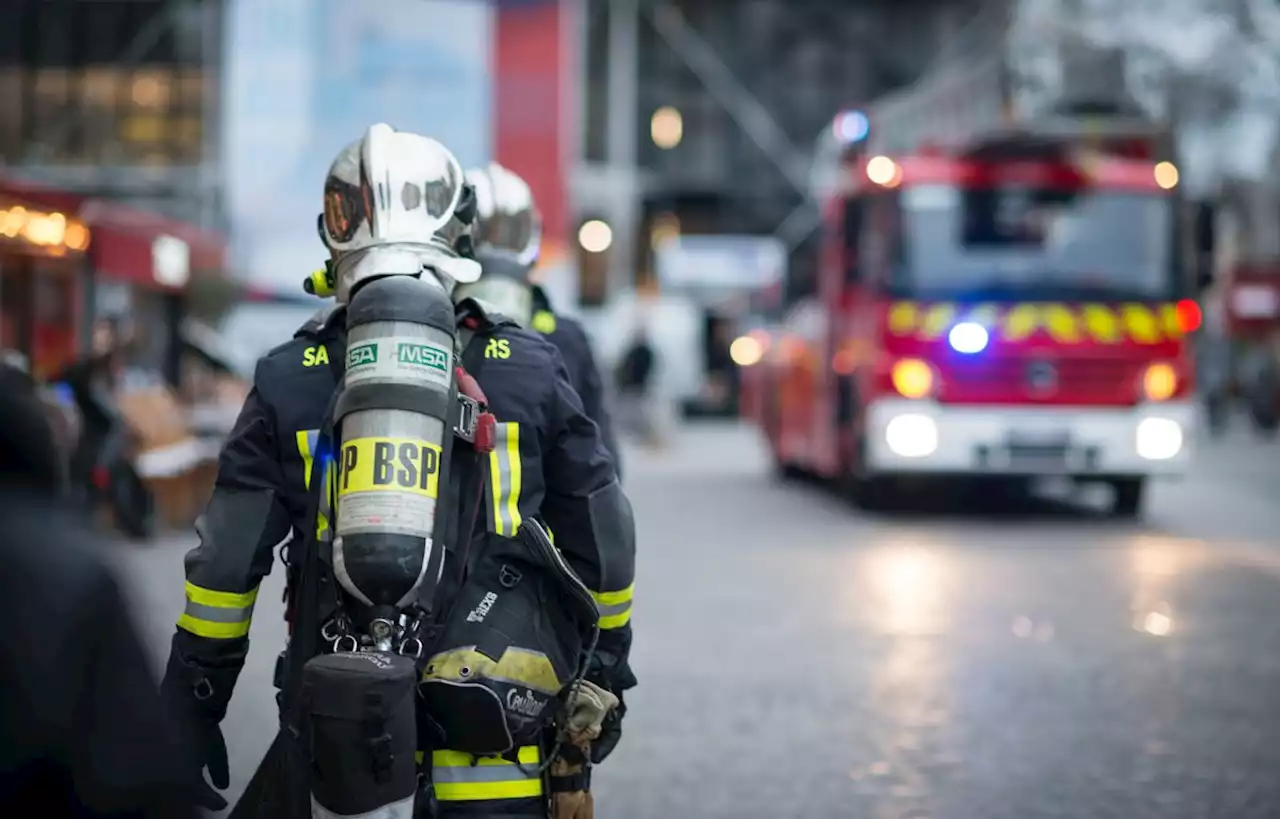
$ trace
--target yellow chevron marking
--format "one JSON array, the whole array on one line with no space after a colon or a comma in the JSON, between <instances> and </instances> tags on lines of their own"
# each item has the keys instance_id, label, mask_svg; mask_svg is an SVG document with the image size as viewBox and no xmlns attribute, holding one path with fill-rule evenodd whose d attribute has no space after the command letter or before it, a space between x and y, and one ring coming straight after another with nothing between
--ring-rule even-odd
<instances>
[{"instance_id":1,"label":"yellow chevron marking","mask_svg":"<svg viewBox=\"0 0 1280 819\"><path fill-rule=\"evenodd\" d=\"M896 302L891 307L888 314L888 327L891 333L898 336L908 335L914 331L918 323L919 317L919 312L915 304L911 302Z\"/></svg>"},{"instance_id":2,"label":"yellow chevron marking","mask_svg":"<svg viewBox=\"0 0 1280 819\"><path fill-rule=\"evenodd\" d=\"M1000 305L984 303L962 313L956 304L939 303L922 307L914 301L899 301L890 306L887 318L888 329L895 336L915 336L923 341L943 338L957 320L972 321L994 329L1003 340L1014 342L1026 340L1042 330L1059 343L1074 344L1090 339L1101 344L1115 344L1127 338L1141 344L1154 344L1183 337L1176 305L1162 304L1154 308L1135 303L1126 304L1117 308L1098 303L1087 304L1077 309L1062 303L1020 303L1002 312Z\"/></svg>"},{"instance_id":3,"label":"yellow chevron marking","mask_svg":"<svg viewBox=\"0 0 1280 819\"><path fill-rule=\"evenodd\" d=\"M936 339L941 337L950 329L955 317L955 306L948 304L938 304L930 307L925 316L920 331L921 335L926 339Z\"/></svg>"},{"instance_id":4,"label":"yellow chevron marking","mask_svg":"<svg viewBox=\"0 0 1280 819\"><path fill-rule=\"evenodd\" d=\"M1054 340L1066 344L1080 343L1081 339L1078 324L1077 315L1065 305L1054 303L1045 305L1041 308L1041 316L1042 324Z\"/></svg>"},{"instance_id":5,"label":"yellow chevron marking","mask_svg":"<svg viewBox=\"0 0 1280 819\"><path fill-rule=\"evenodd\" d=\"M1122 328L1119 319L1114 311L1104 305L1096 304L1089 304L1082 308L1082 317L1086 332L1095 341L1102 344L1111 344L1118 343L1123 336Z\"/></svg>"},{"instance_id":6,"label":"yellow chevron marking","mask_svg":"<svg viewBox=\"0 0 1280 819\"><path fill-rule=\"evenodd\" d=\"M1135 341L1146 344L1158 343L1161 339L1160 329L1155 315L1147 308L1139 304L1128 304L1123 306L1121 313L1127 333Z\"/></svg>"},{"instance_id":7,"label":"yellow chevron marking","mask_svg":"<svg viewBox=\"0 0 1280 819\"><path fill-rule=\"evenodd\" d=\"M1184 336L1181 323L1176 305L1172 304L1165 304L1160 307L1160 313L1165 333L1170 339L1178 339Z\"/></svg>"},{"instance_id":8,"label":"yellow chevron marking","mask_svg":"<svg viewBox=\"0 0 1280 819\"><path fill-rule=\"evenodd\" d=\"M1003 334L1006 339L1012 341L1021 341L1033 335L1040 326L1040 311L1038 306L1033 304L1020 304L1015 306L1005 315L1002 327Z\"/></svg>"}]
</instances>

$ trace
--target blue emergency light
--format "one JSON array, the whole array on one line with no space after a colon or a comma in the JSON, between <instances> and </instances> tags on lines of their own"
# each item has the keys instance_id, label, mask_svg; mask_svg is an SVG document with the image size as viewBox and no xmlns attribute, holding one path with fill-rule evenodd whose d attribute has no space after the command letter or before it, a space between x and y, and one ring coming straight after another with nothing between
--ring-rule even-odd
<instances>
[{"instance_id":1,"label":"blue emergency light","mask_svg":"<svg viewBox=\"0 0 1280 819\"><path fill-rule=\"evenodd\" d=\"M845 144L851 144L859 142L868 136L870 123L866 114L857 110L848 110L840 113L836 118L833 125L834 134L839 141Z\"/></svg>"},{"instance_id":2,"label":"blue emergency light","mask_svg":"<svg viewBox=\"0 0 1280 819\"><path fill-rule=\"evenodd\" d=\"M949 331L948 340L951 347L957 352L964 354L975 354L985 350L989 343L989 334L985 327L977 323L965 321L957 324Z\"/></svg>"}]
</instances>

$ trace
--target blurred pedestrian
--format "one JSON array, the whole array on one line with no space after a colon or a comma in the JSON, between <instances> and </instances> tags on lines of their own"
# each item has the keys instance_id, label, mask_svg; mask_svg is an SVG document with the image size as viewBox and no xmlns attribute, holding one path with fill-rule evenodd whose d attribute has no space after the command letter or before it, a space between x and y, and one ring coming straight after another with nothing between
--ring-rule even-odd
<instances>
[{"instance_id":1,"label":"blurred pedestrian","mask_svg":"<svg viewBox=\"0 0 1280 819\"><path fill-rule=\"evenodd\" d=\"M93 538L66 507L65 469L34 383L22 369L0 363L0 549L5 567L0 576L0 648L0 816L20 816L137 819L196 817L184 794L183 768L174 762L182 749L164 712L156 685L119 588L103 557L94 552Z\"/></svg>"},{"instance_id":2,"label":"blurred pedestrian","mask_svg":"<svg viewBox=\"0 0 1280 819\"><path fill-rule=\"evenodd\" d=\"M658 441L655 419L654 376L657 365L657 356L646 329L643 324L637 327L634 335L624 352L616 371L615 378L619 396L619 408L625 413L626 423L631 432L649 445L656 445Z\"/></svg>"}]
</instances>

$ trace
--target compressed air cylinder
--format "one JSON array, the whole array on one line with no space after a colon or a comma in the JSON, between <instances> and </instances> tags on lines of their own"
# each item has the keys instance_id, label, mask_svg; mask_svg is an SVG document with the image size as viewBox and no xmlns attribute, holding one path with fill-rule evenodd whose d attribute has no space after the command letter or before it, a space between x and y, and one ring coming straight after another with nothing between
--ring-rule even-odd
<instances>
[{"instance_id":1,"label":"compressed air cylinder","mask_svg":"<svg viewBox=\"0 0 1280 819\"><path fill-rule=\"evenodd\" d=\"M442 569L443 555L434 542L437 505L453 434L452 423L456 393L454 373L455 318L453 302L442 288L413 277L392 276L373 280L356 290L348 304L345 378L335 408L335 428L339 439L336 519L332 566L338 582L351 596L369 606L401 608L420 596L430 599Z\"/></svg>"}]
</instances>

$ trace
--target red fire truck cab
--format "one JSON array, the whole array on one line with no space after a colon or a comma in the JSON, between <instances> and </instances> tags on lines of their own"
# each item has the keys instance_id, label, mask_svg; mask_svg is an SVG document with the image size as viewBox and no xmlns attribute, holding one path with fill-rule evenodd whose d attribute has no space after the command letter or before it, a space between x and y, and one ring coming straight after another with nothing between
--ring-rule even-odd
<instances>
[{"instance_id":1,"label":"red fire truck cab","mask_svg":"<svg viewBox=\"0 0 1280 819\"><path fill-rule=\"evenodd\" d=\"M827 167L815 169L824 228L818 288L824 325L775 388L764 429L773 455L783 471L803 471L846 483L859 499L878 502L903 477L995 478L1018 482L1056 476L1114 486L1117 514L1137 515L1148 477L1182 475L1191 465L1198 420L1188 335L1201 323L1190 271L1184 269L1180 243L1177 167L1169 161L1164 130L1128 116L1063 116L966 129L932 126L926 98L897 98L894 104L836 117ZM907 112L916 116L909 137L901 133Z\"/></svg>"}]
</instances>

